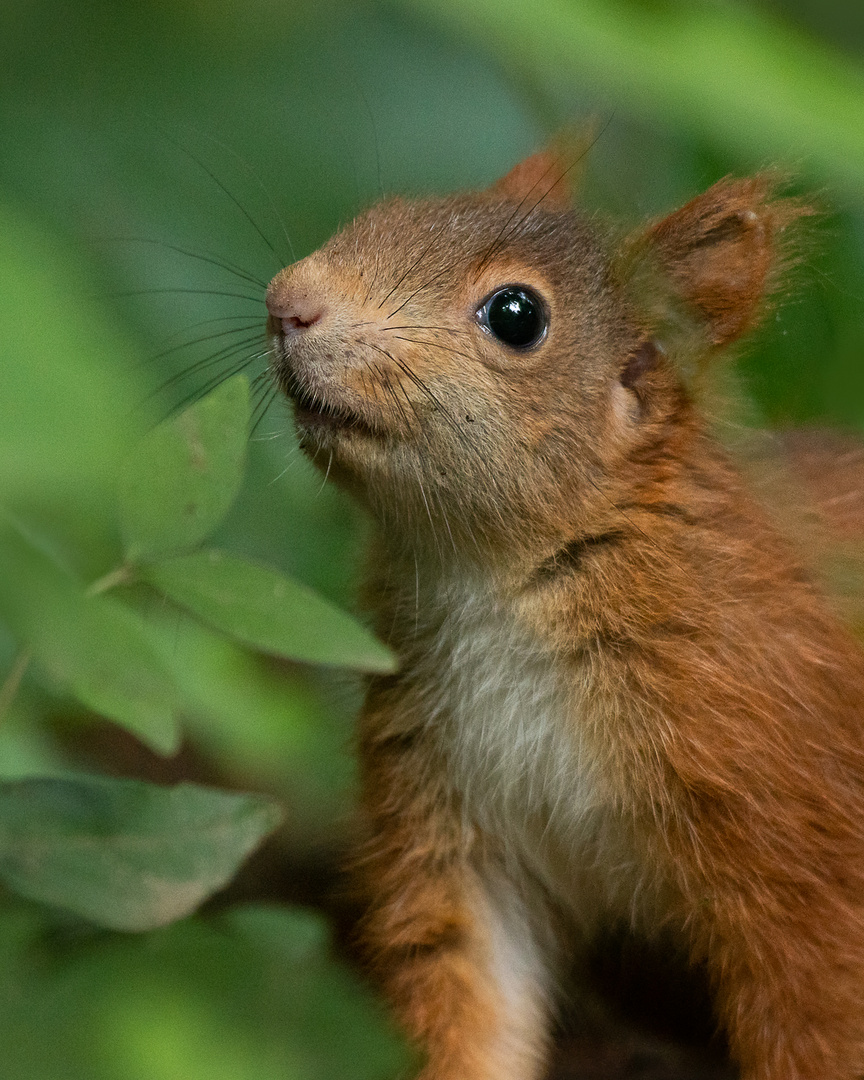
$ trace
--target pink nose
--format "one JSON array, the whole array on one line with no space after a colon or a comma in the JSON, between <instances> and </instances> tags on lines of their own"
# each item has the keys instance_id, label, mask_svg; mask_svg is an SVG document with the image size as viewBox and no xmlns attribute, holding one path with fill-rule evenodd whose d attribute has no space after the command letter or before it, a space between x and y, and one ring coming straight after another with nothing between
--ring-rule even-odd
<instances>
[{"instance_id":1,"label":"pink nose","mask_svg":"<svg viewBox=\"0 0 864 1080\"><path fill-rule=\"evenodd\" d=\"M272 318L280 324L284 334L291 334L308 328L321 320L326 310L320 298L292 289L287 282L281 283L277 280L272 281L265 300L266 306Z\"/></svg>"}]
</instances>

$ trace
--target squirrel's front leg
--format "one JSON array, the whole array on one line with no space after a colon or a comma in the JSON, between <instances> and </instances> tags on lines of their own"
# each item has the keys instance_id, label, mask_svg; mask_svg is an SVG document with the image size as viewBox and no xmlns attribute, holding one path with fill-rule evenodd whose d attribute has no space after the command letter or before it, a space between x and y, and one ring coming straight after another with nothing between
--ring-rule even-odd
<instances>
[{"instance_id":1,"label":"squirrel's front leg","mask_svg":"<svg viewBox=\"0 0 864 1080\"><path fill-rule=\"evenodd\" d=\"M367 712L366 733L362 741L363 801L370 835L357 861L357 873L369 906L360 931L366 954L407 1033L425 1052L424 1080L531 1080L542 1074L548 1035L548 965L519 882L499 867L465 826L423 744L423 737L385 736Z\"/></svg>"}]
</instances>

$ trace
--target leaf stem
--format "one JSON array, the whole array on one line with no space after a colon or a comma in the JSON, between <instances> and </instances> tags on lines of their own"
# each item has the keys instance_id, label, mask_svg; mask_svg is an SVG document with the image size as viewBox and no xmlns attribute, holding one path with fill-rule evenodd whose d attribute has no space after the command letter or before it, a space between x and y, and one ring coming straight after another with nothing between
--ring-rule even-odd
<instances>
[{"instance_id":1,"label":"leaf stem","mask_svg":"<svg viewBox=\"0 0 864 1080\"><path fill-rule=\"evenodd\" d=\"M32 656L31 650L25 648L18 653L7 676L0 689L0 722L4 719L16 696Z\"/></svg>"},{"instance_id":2,"label":"leaf stem","mask_svg":"<svg viewBox=\"0 0 864 1080\"><path fill-rule=\"evenodd\" d=\"M108 591L113 588L127 583L132 580L133 572L133 568L128 564L123 564L103 576L92 583L86 591L86 596L96 596Z\"/></svg>"}]
</instances>

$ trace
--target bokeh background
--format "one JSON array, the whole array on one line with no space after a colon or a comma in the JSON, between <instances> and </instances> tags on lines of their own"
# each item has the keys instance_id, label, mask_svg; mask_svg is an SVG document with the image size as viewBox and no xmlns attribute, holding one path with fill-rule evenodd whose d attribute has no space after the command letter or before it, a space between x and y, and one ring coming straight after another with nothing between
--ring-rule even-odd
<instances>
[{"instance_id":1,"label":"bokeh background","mask_svg":"<svg viewBox=\"0 0 864 1080\"><path fill-rule=\"evenodd\" d=\"M57 460L85 461L126 445L257 348L258 330L219 340L210 335L263 318L262 289L208 260L226 260L265 282L283 262L311 251L382 192L442 192L489 183L563 126L591 118L602 132L588 160L582 201L591 214L626 226L671 209L722 176L777 165L821 207L788 293L739 357L738 377L759 420L784 427L813 421L864 431L864 7L856 0L368 0L114 0L3 0L0 10L0 365L15 393L0 402L0 456L21 458L5 475L20 485L50 484ZM237 694L214 692L183 717L185 739L179 755L163 760L29 670L16 676L19 643L0 625L0 777L54 774L80 769L170 782L186 778L275 795L286 808L286 824L226 894L176 926L144 935L111 934L0 892L0 1070L5 1080L276 1080L394 1077L412 1066L374 999L343 958L351 911L333 872L348 834L353 778L349 730L358 695L353 677L326 669L249 660ZM288 572L346 606L367 527L356 510L297 455L286 408L275 401L254 429L245 486L216 540L223 548ZM110 471L76 471L81 486L44 527L73 557L83 580L93 580L116 564L118 539L110 524ZM99 428L99 408L120 401L110 437ZM227 339L246 350L207 362Z\"/></svg>"}]
</instances>

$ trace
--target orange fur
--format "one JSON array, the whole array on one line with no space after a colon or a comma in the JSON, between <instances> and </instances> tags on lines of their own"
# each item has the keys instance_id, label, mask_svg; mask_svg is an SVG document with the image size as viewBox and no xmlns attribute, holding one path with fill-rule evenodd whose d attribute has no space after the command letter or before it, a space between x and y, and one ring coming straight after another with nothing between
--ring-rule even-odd
<instances>
[{"instance_id":1,"label":"orange fur","mask_svg":"<svg viewBox=\"0 0 864 1080\"><path fill-rule=\"evenodd\" d=\"M711 973L717 1013L746 1080L850 1080L864 1071L864 654L706 428L657 332L657 322L584 220L557 201L534 203L537 158L485 193L414 203L393 200L369 211L317 253L278 274L268 291L274 372L296 403L301 442L317 463L365 503L379 523L365 594L379 631L400 654L400 674L371 679L359 730L366 840L356 867L369 904L363 934L370 958L407 1029L426 1048L426 1080L528 1080L541 1075L560 967L609 920L626 918L645 933L670 928ZM753 324L775 269L777 235L803 208L775 197L768 179L722 182L643 234L642 243L713 350ZM541 295L549 321L545 338L532 348L515 350L485 331L474 314L495 289L516 282ZM841 514L822 510L831 529L860 518L861 488L855 479Z\"/></svg>"}]
</instances>

